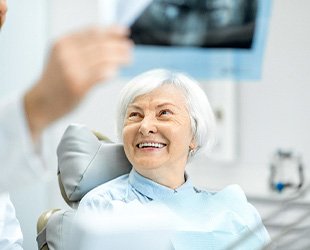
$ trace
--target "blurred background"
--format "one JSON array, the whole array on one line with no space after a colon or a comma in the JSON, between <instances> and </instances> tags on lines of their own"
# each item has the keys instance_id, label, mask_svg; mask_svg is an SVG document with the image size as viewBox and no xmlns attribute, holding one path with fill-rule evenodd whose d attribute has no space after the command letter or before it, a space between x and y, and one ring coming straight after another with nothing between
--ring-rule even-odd
<instances>
[{"instance_id":1,"label":"blurred background","mask_svg":"<svg viewBox=\"0 0 310 250\"><path fill-rule=\"evenodd\" d=\"M266 19L263 45L260 49L260 57L256 57L260 74L248 79L240 78L233 74L225 74L223 78L206 73L204 78L200 72L197 76L210 99L218 121L219 131L219 140L214 152L209 155L202 155L187 168L196 186L216 190L232 183L239 183L245 191L249 199L258 209L264 219L282 205L283 201L293 193L298 196L298 191L292 188L278 192L270 188L271 165L274 166L274 182L290 176L297 171L296 164L303 164L304 186L309 183L310 169L310 119L308 115L310 107L310 76L309 72L310 58L310 34L309 29L310 17L308 13L310 2L306 0L273 0ZM42 69L50 44L62 34L93 24L104 26L103 6L107 6L104 0L81 1L67 0L8 0L9 11L6 24L1 32L0 41L0 98L14 92L25 90L35 81ZM18 188L11 194L24 235L24 246L26 250L36 249L36 221L40 213L49 208L66 207L60 195L56 176L57 168L56 147L61 135L69 124L75 122L85 124L91 128L109 136L112 140L116 140L116 134L114 129L115 101L124 83L136 69L126 71L108 84L96 86L87 96L83 103L72 113L48 129L44 136L44 149L51 148L55 155L50 165L55 168L55 178L46 183L34 183L26 187ZM280 212L275 213L274 220L268 220L266 224L272 236L276 235L310 205L310 195L306 192L293 203L292 210L286 210L287 214ZM279 167L285 160L291 168L285 172ZM310 229L309 218L298 230ZM279 150L286 153L286 158L277 158ZM190 59L187 54L186 60L191 62L192 68L195 61ZM298 184L299 176L291 181ZM135 63L139 64L141 60L138 55Z\"/></svg>"}]
</instances>

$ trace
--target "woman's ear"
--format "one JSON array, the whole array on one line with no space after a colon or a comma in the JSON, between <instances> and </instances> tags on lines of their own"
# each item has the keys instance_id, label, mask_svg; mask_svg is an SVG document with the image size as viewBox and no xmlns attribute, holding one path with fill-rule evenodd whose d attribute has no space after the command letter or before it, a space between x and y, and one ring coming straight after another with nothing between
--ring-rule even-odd
<instances>
[{"instance_id":1,"label":"woman's ear","mask_svg":"<svg viewBox=\"0 0 310 250\"><path fill-rule=\"evenodd\" d=\"M195 141L193 138L189 146L190 151L195 150L197 146Z\"/></svg>"}]
</instances>

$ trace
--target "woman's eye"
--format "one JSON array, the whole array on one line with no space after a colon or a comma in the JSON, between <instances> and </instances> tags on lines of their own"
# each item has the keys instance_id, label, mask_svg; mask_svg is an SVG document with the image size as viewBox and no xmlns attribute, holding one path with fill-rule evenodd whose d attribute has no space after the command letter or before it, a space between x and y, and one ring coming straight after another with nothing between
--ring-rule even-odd
<instances>
[{"instance_id":1,"label":"woman's eye","mask_svg":"<svg viewBox=\"0 0 310 250\"><path fill-rule=\"evenodd\" d=\"M141 117L143 116L138 112L132 112L128 115L128 119L135 120L140 118Z\"/></svg>"},{"instance_id":2,"label":"woman's eye","mask_svg":"<svg viewBox=\"0 0 310 250\"><path fill-rule=\"evenodd\" d=\"M138 113L137 112L133 112L129 114L129 117L133 117L138 116Z\"/></svg>"},{"instance_id":3,"label":"woman's eye","mask_svg":"<svg viewBox=\"0 0 310 250\"><path fill-rule=\"evenodd\" d=\"M160 111L159 115L161 116L162 115L170 115L173 113L169 110L164 110Z\"/></svg>"}]
</instances>

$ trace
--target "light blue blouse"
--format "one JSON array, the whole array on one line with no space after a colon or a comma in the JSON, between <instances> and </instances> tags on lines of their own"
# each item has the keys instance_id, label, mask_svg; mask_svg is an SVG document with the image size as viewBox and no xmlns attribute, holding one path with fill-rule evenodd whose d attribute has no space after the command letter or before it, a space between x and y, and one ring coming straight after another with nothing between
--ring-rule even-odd
<instances>
[{"instance_id":1,"label":"light blue blouse","mask_svg":"<svg viewBox=\"0 0 310 250\"><path fill-rule=\"evenodd\" d=\"M133 169L130 173L119 177L94 189L84 196L77 211L90 212L114 211L121 204L128 206L128 204L159 204L163 205L184 221L188 222L189 227L182 227L174 233L171 241L174 249L178 250L185 249L191 250L222 249L259 249L270 240L269 236L265 228L262 224L260 216L256 210L247 200L244 193L238 185L231 185L218 192L212 192L199 190L193 186L186 174L186 181L183 185L176 189L170 189L142 176Z\"/></svg>"}]
</instances>

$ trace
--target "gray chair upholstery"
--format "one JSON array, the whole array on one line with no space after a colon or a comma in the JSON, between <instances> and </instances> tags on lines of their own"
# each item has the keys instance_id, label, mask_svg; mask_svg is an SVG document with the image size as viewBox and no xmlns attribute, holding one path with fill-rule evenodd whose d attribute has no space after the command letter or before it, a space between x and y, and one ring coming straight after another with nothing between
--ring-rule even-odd
<instances>
[{"instance_id":1,"label":"gray chair upholstery","mask_svg":"<svg viewBox=\"0 0 310 250\"><path fill-rule=\"evenodd\" d=\"M74 124L67 128L61 140L57 149L58 163L58 177L59 185L63 198L71 208L67 210L50 210L43 213L38 220L37 227L38 237L37 235L38 249L43 250L56 250L65 249L65 238L68 233L70 223L74 215L74 211L77 207L79 202L86 193L97 186L117 177L130 172L131 166L124 153L123 146L120 144L113 143L104 137L82 125Z\"/></svg>"}]
</instances>

